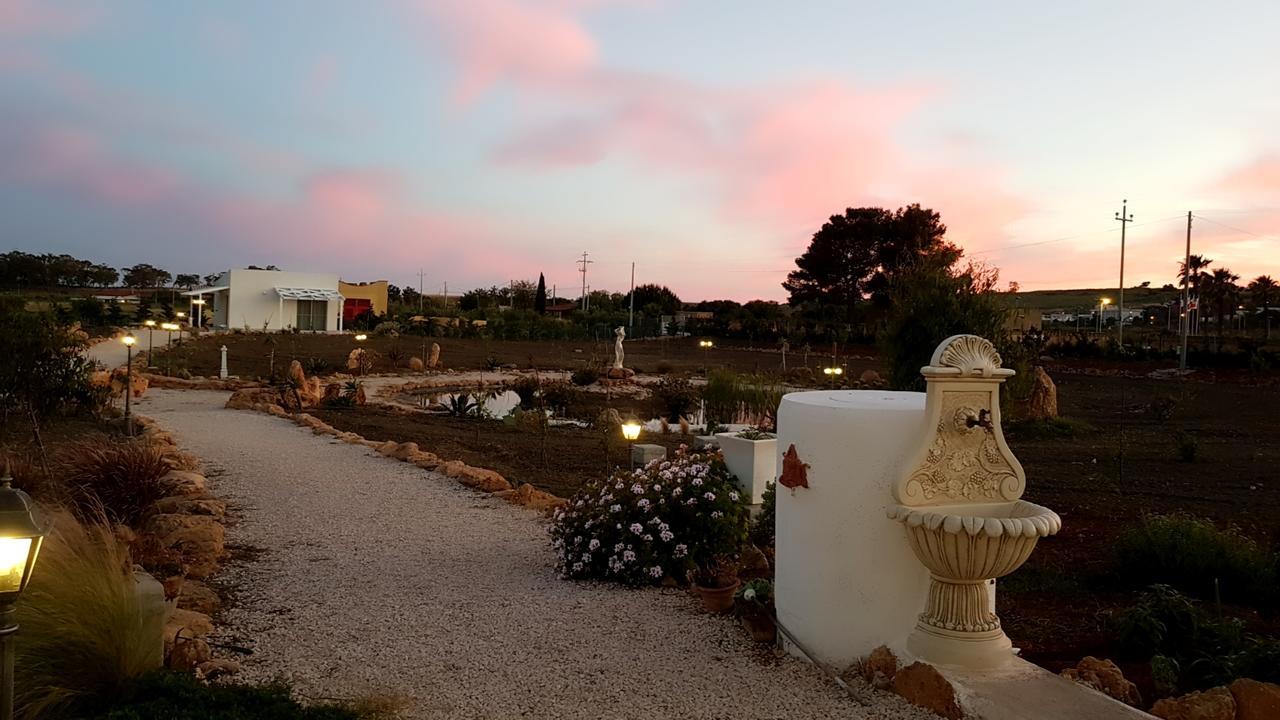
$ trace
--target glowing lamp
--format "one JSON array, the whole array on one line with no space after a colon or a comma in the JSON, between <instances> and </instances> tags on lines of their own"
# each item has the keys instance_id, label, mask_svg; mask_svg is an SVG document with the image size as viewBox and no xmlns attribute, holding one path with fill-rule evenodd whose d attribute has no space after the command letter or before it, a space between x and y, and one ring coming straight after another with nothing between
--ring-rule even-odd
<instances>
[{"instance_id":1,"label":"glowing lamp","mask_svg":"<svg viewBox=\"0 0 1280 720\"><path fill-rule=\"evenodd\" d=\"M197 305L202 305L206 304L206 301L202 299L192 299L192 304Z\"/></svg>"},{"instance_id":2,"label":"glowing lamp","mask_svg":"<svg viewBox=\"0 0 1280 720\"><path fill-rule=\"evenodd\" d=\"M367 334L362 333L355 335L354 340L362 342L368 339Z\"/></svg>"},{"instance_id":3,"label":"glowing lamp","mask_svg":"<svg viewBox=\"0 0 1280 720\"><path fill-rule=\"evenodd\" d=\"M1109 298L1105 298L1105 297L1100 300L1101 305L1108 305L1112 303L1112 300Z\"/></svg>"},{"instance_id":4,"label":"glowing lamp","mask_svg":"<svg viewBox=\"0 0 1280 720\"><path fill-rule=\"evenodd\" d=\"M825 367L823 370L824 374L830 376L839 376L843 374L843 367Z\"/></svg>"},{"instance_id":5,"label":"glowing lamp","mask_svg":"<svg viewBox=\"0 0 1280 720\"><path fill-rule=\"evenodd\" d=\"M0 604L10 604L15 602L29 580L45 533L36 523L32 513L33 500L24 492L13 487L7 464L0 480Z\"/></svg>"},{"instance_id":6,"label":"glowing lamp","mask_svg":"<svg viewBox=\"0 0 1280 720\"><path fill-rule=\"evenodd\" d=\"M161 324L161 329L171 332L179 329L179 324L166 322Z\"/></svg>"},{"instance_id":7,"label":"glowing lamp","mask_svg":"<svg viewBox=\"0 0 1280 720\"><path fill-rule=\"evenodd\" d=\"M136 337L131 334L127 334L120 339L122 343L127 346L133 346L136 342Z\"/></svg>"},{"instance_id":8,"label":"glowing lamp","mask_svg":"<svg viewBox=\"0 0 1280 720\"><path fill-rule=\"evenodd\" d=\"M637 421L633 420L629 420L621 425L621 430L624 438L628 441L634 441L638 439L642 430L642 425Z\"/></svg>"},{"instance_id":9,"label":"glowing lamp","mask_svg":"<svg viewBox=\"0 0 1280 720\"><path fill-rule=\"evenodd\" d=\"M151 319L146 319L143 324L148 327L154 328L157 324L155 320Z\"/></svg>"},{"instance_id":10,"label":"glowing lamp","mask_svg":"<svg viewBox=\"0 0 1280 720\"><path fill-rule=\"evenodd\" d=\"M187 313L180 311L175 314L179 318L185 318Z\"/></svg>"},{"instance_id":11,"label":"glowing lamp","mask_svg":"<svg viewBox=\"0 0 1280 720\"><path fill-rule=\"evenodd\" d=\"M705 348L710 348L714 345L713 341L709 340L699 340L699 346Z\"/></svg>"}]
</instances>

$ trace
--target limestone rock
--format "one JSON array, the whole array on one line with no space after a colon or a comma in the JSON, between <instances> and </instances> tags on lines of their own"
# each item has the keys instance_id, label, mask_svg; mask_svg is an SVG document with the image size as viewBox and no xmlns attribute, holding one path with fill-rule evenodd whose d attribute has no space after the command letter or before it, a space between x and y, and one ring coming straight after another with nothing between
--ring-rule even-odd
<instances>
[{"instance_id":1,"label":"limestone rock","mask_svg":"<svg viewBox=\"0 0 1280 720\"><path fill-rule=\"evenodd\" d=\"M435 470L440 464L440 459L433 453L423 451L419 451L409 456L408 461L421 468L429 470Z\"/></svg>"},{"instance_id":2,"label":"limestone rock","mask_svg":"<svg viewBox=\"0 0 1280 720\"><path fill-rule=\"evenodd\" d=\"M221 599L215 591L203 582L188 579L184 584L177 596L177 605L179 609L189 610L207 615L211 615L219 610L221 606Z\"/></svg>"},{"instance_id":3,"label":"limestone rock","mask_svg":"<svg viewBox=\"0 0 1280 720\"><path fill-rule=\"evenodd\" d=\"M1110 660L1087 656L1074 667L1062 671L1061 676L1091 688L1133 707L1139 708L1143 707L1142 699L1136 685L1126 679L1118 666Z\"/></svg>"},{"instance_id":4,"label":"limestone rock","mask_svg":"<svg viewBox=\"0 0 1280 720\"><path fill-rule=\"evenodd\" d=\"M423 359L416 356L412 356L409 361L409 369L414 372L421 372L425 369L425 365Z\"/></svg>"},{"instance_id":5,"label":"limestone rock","mask_svg":"<svg viewBox=\"0 0 1280 720\"><path fill-rule=\"evenodd\" d=\"M1238 679L1228 686L1236 705L1236 720L1275 720L1280 717L1280 685L1248 679Z\"/></svg>"},{"instance_id":6,"label":"limestone rock","mask_svg":"<svg viewBox=\"0 0 1280 720\"><path fill-rule=\"evenodd\" d=\"M1236 703L1230 690L1225 687L1218 687L1202 692L1195 692L1175 698L1168 698L1157 701L1150 711L1152 715L1165 720L1236 720Z\"/></svg>"},{"instance_id":7,"label":"limestone rock","mask_svg":"<svg viewBox=\"0 0 1280 720\"><path fill-rule=\"evenodd\" d=\"M878 372L874 370L869 369L862 372L859 378L859 382L866 384L878 384L884 382Z\"/></svg>"},{"instance_id":8,"label":"limestone rock","mask_svg":"<svg viewBox=\"0 0 1280 720\"><path fill-rule=\"evenodd\" d=\"M1032 389L1028 400L1027 415L1030 419L1046 420L1058 417L1058 407L1056 386L1051 378L1041 366L1033 367Z\"/></svg>"},{"instance_id":9,"label":"limestone rock","mask_svg":"<svg viewBox=\"0 0 1280 720\"><path fill-rule=\"evenodd\" d=\"M869 683L878 686L891 684L895 678L898 671L898 659L891 649L884 645L874 648L862 665L862 673L865 680Z\"/></svg>"},{"instance_id":10,"label":"limestone rock","mask_svg":"<svg viewBox=\"0 0 1280 720\"><path fill-rule=\"evenodd\" d=\"M347 370L360 371L367 356L366 351L362 348L355 348L349 353L346 365Z\"/></svg>"},{"instance_id":11,"label":"limestone rock","mask_svg":"<svg viewBox=\"0 0 1280 720\"><path fill-rule=\"evenodd\" d=\"M208 644L200 639L189 639L185 637L173 645L168 654L166 667L171 670L181 672L188 672L211 659L211 652Z\"/></svg>"},{"instance_id":12,"label":"limestone rock","mask_svg":"<svg viewBox=\"0 0 1280 720\"><path fill-rule=\"evenodd\" d=\"M174 609L165 626L165 639L167 643L173 643L179 638L201 638L213 633L213 625L208 615L191 610Z\"/></svg>"},{"instance_id":13,"label":"limestone rock","mask_svg":"<svg viewBox=\"0 0 1280 720\"><path fill-rule=\"evenodd\" d=\"M353 399L354 404L358 406L364 406L367 402L367 396L363 384L359 384L356 388Z\"/></svg>"},{"instance_id":14,"label":"limestone rock","mask_svg":"<svg viewBox=\"0 0 1280 720\"><path fill-rule=\"evenodd\" d=\"M435 369L440 367L440 352L441 352L439 344L433 342L431 348L428 367Z\"/></svg>"},{"instance_id":15,"label":"limestone rock","mask_svg":"<svg viewBox=\"0 0 1280 720\"><path fill-rule=\"evenodd\" d=\"M195 670L198 676L207 679L212 679L223 676L238 673L241 668L240 664L232 660L216 658L202 662L195 666Z\"/></svg>"},{"instance_id":16,"label":"limestone rock","mask_svg":"<svg viewBox=\"0 0 1280 720\"><path fill-rule=\"evenodd\" d=\"M287 377L291 380L295 387L301 388L305 386L307 379L301 364L299 360L292 360L288 370Z\"/></svg>"},{"instance_id":17,"label":"limestone rock","mask_svg":"<svg viewBox=\"0 0 1280 720\"><path fill-rule=\"evenodd\" d=\"M958 703L954 689L948 680L931 665L921 662L916 662L896 672L893 682L893 691L914 705L930 711L948 720L962 720L963 712Z\"/></svg>"},{"instance_id":18,"label":"limestone rock","mask_svg":"<svg viewBox=\"0 0 1280 720\"><path fill-rule=\"evenodd\" d=\"M408 461L415 453L419 452L419 446L414 442L405 442L400 444L389 454L393 458L404 461Z\"/></svg>"},{"instance_id":19,"label":"limestone rock","mask_svg":"<svg viewBox=\"0 0 1280 720\"><path fill-rule=\"evenodd\" d=\"M342 386L337 383L330 383L324 387L321 399L322 405L337 400L341 397L342 390Z\"/></svg>"},{"instance_id":20,"label":"limestone rock","mask_svg":"<svg viewBox=\"0 0 1280 720\"><path fill-rule=\"evenodd\" d=\"M387 456L392 456L399 447L399 444L391 440L386 440L376 446L376 451L380 454Z\"/></svg>"},{"instance_id":21,"label":"limestone rock","mask_svg":"<svg viewBox=\"0 0 1280 720\"><path fill-rule=\"evenodd\" d=\"M610 368L606 373L606 378L616 380L628 380L634 378L635 374L636 374L634 370L627 368Z\"/></svg>"},{"instance_id":22,"label":"limestone rock","mask_svg":"<svg viewBox=\"0 0 1280 720\"><path fill-rule=\"evenodd\" d=\"M513 504L521 505L533 509L543 511L549 511L567 504L567 500L545 492L538 490L528 483L524 483L518 489L497 492L493 494Z\"/></svg>"},{"instance_id":23,"label":"limestone rock","mask_svg":"<svg viewBox=\"0 0 1280 720\"><path fill-rule=\"evenodd\" d=\"M205 579L216 570L218 562L225 553L225 531L218 519L208 515L159 514L149 517L143 531L154 537L161 549L176 549L186 562L188 578Z\"/></svg>"},{"instance_id":24,"label":"limestone rock","mask_svg":"<svg viewBox=\"0 0 1280 720\"><path fill-rule=\"evenodd\" d=\"M172 470L160 478L158 482L172 495L206 495L206 479L200 474L188 471Z\"/></svg>"},{"instance_id":25,"label":"limestone rock","mask_svg":"<svg viewBox=\"0 0 1280 720\"><path fill-rule=\"evenodd\" d=\"M511 490L512 486L503 476L492 470L470 466L465 466L458 477L459 482L464 485L485 492L491 493Z\"/></svg>"}]
</instances>

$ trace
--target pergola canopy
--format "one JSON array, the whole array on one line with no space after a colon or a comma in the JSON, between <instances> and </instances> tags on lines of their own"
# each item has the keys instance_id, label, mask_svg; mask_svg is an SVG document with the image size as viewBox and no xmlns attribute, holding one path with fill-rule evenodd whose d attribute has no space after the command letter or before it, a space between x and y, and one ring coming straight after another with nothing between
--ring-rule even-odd
<instances>
[{"instance_id":1,"label":"pergola canopy","mask_svg":"<svg viewBox=\"0 0 1280 720\"><path fill-rule=\"evenodd\" d=\"M342 300L343 296L335 290L323 288L278 287L277 287L276 286L275 290L280 297L284 299L305 300Z\"/></svg>"},{"instance_id":2,"label":"pergola canopy","mask_svg":"<svg viewBox=\"0 0 1280 720\"><path fill-rule=\"evenodd\" d=\"M231 286L227 285L222 285L216 286L198 288L180 293L184 296L197 296L219 292L229 290Z\"/></svg>"}]
</instances>

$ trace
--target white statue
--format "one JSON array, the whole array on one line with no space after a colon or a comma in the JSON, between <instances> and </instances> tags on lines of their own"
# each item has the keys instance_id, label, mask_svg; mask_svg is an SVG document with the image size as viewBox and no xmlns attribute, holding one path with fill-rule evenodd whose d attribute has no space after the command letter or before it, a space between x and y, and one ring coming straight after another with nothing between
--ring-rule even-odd
<instances>
[{"instance_id":1,"label":"white statue","mask_svg":"<svg viewBox=\"0 0 1280 720\"><path fill-rule=\"evenodd\" d=\"M622 325L615 329L615 350L613 366L614 369L623 369L624 352L623 347L623 341L625 337L625 329Z\"/></svg>"}]
</instances>

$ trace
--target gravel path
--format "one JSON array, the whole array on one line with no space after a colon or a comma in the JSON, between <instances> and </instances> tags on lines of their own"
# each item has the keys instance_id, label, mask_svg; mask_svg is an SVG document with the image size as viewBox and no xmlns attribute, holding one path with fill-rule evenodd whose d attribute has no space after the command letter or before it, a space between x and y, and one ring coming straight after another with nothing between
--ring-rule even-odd
<instances>
[{"instance_id":1,"label":"gravel path","mask_svg":"<svg viewBox=\"0 0 1280 720\"><path fill-rule=\"evenodd\" d=\"M544 523L536 514L469 490L446 478L310 432L269 415L222 409L227 393L154 390L136 407L172 431L182 446L204 459L213 490L231 503L239 519L228 532L232 545L261 551L223 571L218 581L235 589L234 607L225 614L223 636L254 648L240 677L254 681L283 676L309 697L347 697L380 689L409 697L411 718L933 718L888 694L875 694L874 707L862 708L807 664L759 650L732 619L705 615L694 599L680 590L632 590L560 580L554 573Z\"/></svg>"}]
</instances>

